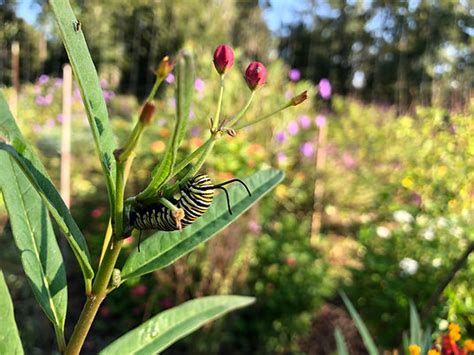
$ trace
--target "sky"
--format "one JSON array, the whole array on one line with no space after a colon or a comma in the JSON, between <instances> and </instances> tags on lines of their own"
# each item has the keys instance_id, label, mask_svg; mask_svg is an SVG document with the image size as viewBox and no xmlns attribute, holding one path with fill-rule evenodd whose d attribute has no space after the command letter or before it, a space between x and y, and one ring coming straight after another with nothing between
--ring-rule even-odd
<instances>
[{"instance_id":1,"label":"sky","mask_svg":"<svg viewBox=\"0 0 474 355\"><path fill-rule=\"evenodd\" d=\"M272 32L278 33L283 26L297 22L302 17L298 14L307 8L307 1L276 0L269 0L272 6L264 11L263 15L264 19ZM22 18L27 22L33 25L41 11L41 7L32 0L20 0L17 6L17 15Z\"/></svg>"}]
</instances>

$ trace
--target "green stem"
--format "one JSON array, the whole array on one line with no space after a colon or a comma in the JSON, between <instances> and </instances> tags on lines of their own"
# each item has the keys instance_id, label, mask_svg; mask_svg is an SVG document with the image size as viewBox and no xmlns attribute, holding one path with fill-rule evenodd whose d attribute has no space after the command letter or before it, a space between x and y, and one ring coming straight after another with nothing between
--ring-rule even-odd
<instances>
[{"instance_id":1,"label":"green stem","mask_svg":"<svg viewBox=\"0 0 474 355\"><path fill-rule=\"evenodd\" d=\"M125 162L129 157L130 155L135 149L139 141L145 127L145 123L144 125L140 120L138 120L130 136L129 137L124 149L120 154L119 157L119 163Z\"/></svg>"},{"instance_id":2,"label":"green stem","mask_svg":"<svg viewBox=\"0 0 474 355\"><path fill-rule=\"evenodd\" d=\"M153 100L155 96L158 89L165 78L164 76L157 76L153 87L150 93L147 98L146 102L149 102Z\"/></svg>"},{"instance_id":3,"label":"green stem","mask_svg":"<svg viewBox=\"0 0 474 355\"><path fill-rule=\"evenodd\" d=\"M204 151L206 150L208 145L215 139L211 136L208 140L195 150L188 156L177 164L175 166L172 172L176 175L177 174L183 169L193 160Z\"/></svg>"},{"instance_id":4,"label":"green stem","mask_svg":"<svg viewBox=\"0 0 474 355\"><path fill-rule=\"evenodd\" d=\"M286 109L293 105L290 103L288 103L278 109L268 114L253 120L253 121L248 122L240 125L234 128L237 130L247 127L262 121Z\"/></svg>"},{"instance_id":5,"label":"green stem","mask_svg":"<svg viewBox=\"0 0 474 355\"><path fill-rule=\"evenodd\" d=\"M252 89L251 94L246 104L240 112L234 117L229 121L228 126L230 128L236 124L241 119L248 109L253 99L255 94L255 90L253 90Z\"/></svg>"},{"instance_id":6,"label":"green stem","mask_svg":"<svg viewBox=\"0 0 474 355\"><path fill-rule=\"evenodd\" d=\"M221 74L220 79L220 90L219 95L216 112L213 122L212 126L212 130L213 132L217 131L218 126L219 122L221 109L222 105L224 88L224 74Z\"/></svg>"},{"instance_id":7,"label":"green stem","mask_svg":"<svg viewBox=\"0 0 474 355\"><path fill-rule=\"evenodd\" d=\"M214 134L210 137L210 141L203 151L196 164L186 175L182 180L184 180L189 177L194 175L199 171L209 155L213 148L215 144L217 138Z\"/></svg>"}]
</instances>

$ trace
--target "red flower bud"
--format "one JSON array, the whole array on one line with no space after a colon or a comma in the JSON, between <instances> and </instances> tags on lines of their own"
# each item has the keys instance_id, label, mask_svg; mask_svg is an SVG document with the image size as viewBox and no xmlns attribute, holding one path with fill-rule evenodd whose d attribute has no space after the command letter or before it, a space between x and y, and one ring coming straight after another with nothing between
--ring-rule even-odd
<instances>
[{"instance_id":1,"label":"red flower bud","mask_svg":"<svg viewBox=\"0 0 474 355\"><path fill-rule=\"evenodd\" d=\"M265 66L261 63L257 61L250 63L246 70L245 75L245 79L248 86L252 91L261 86L265 84L266 78L266 70Z\"/></svg>"},{"instance_id":2,"label":"red flower bud","mask_svg":"<svg viewBox=\"0 0 474 355\"><path fill-rule=\"evenodd\" d=\"M228 46L223 44L218 46L215 51L214 54L213 62L216 69L220 74L224 74L226 71L232 67L234 60L234 54L232 48Z\"/></svg>"},{"instance_id":3,"label":"red flower bud","mask_svg":"<svg viewBox=\"0 0 474 355\"><path fill-rule=\"evenodd\" d=\"M154 103L152 102L146 102L144 106L143 106L139 117L139 121L141 121L144 125L148 125L152 122L153 116L155 112L156 107Z\"/></svg>"},{"instance_id":4,"label":"red flower bud","mask_svg":"<svg viewBox=\"0 0 474 355\"><path fill-rule=\"evenodd\" d=\"M155 72L156 75L162 78L165 78L173 69L174 65L175 64L171 62L168 56L165 56L160 63L158 67Z\"/></svg>"},{"instance_id":5,"label":"red flower bud","mask_svg":"<svg viewBox=\"0 0 474 355\"><path fill-rule=\"evenodd\" d=\"M293 106L296 106L300 104L305 101L308 97L307 90L304 91L298 95L294 97L290 100L290 104Z\"/></svg>"}]
</instances>

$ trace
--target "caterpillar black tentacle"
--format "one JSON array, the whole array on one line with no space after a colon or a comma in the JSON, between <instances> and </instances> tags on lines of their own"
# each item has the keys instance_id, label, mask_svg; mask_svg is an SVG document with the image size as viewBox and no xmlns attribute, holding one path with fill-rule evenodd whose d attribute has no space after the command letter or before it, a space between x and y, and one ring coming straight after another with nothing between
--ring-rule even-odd
<instances>
[{"instance_id":1,"label":"caterpillar black tentacle","mask_svg":"<svg viewBox=\"0 0 474 355\"><path fill-rule=\"evenodd\" d=\"M179 209L183 210L185 215L181 222L183 228L193 223L208 210L212 203L215 189L221 189L225 191L229 213L232 214L229 195L224 186L233 182L240 182L245 188L251 197L251 192L243 181L239 179L233 179L217 185L213 185L210 179L207 175L204 174L191 177L181 188L179 198L174 199L170 199L170 202ZM136 207L130 211L130 225L139 230L152 230L173 231L178 229L177 223L174 215L172 211L161 203L156 203L140 207Z\"/></svg>"}]
</instances>

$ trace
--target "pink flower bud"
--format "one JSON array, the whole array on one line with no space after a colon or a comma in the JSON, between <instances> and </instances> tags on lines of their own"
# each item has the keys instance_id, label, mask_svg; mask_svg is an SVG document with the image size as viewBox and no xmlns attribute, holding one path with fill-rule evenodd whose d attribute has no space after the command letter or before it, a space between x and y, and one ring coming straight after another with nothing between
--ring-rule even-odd
<instances>
[{"instance_id":1,"label":"pink flower bud","mask_svg":"<svg viewBox=\"0 0 474 355\"><path fill-rule=\"evenodd\" d=\"M248 86L252 91L261 86L265 84L266 78L266 70L265 66L261 63L257 61L250 63L246 70L245 75L245 79Z\"/></svg>"},{"instance_id":2,"label":"pink flower bud","mask_svg":"<svg viewBox=\"0 0 474 355\"><path fill-rule=\"evenodd\" d=\"M219 74L224 74L226 71L232 67L234 60L234 54L232 48L228 46L223 44L224 45L219 45L216 49L214 53L214 60L213 58L214 65Z\"/></svg>"}]
</instances>

